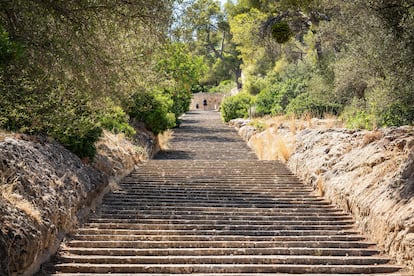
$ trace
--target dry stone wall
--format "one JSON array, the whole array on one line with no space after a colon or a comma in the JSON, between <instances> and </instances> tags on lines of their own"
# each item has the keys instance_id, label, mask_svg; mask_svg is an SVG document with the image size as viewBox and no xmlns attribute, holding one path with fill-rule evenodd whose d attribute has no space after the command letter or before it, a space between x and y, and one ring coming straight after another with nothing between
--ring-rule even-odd
<instances>
[{"instance_id":1,"label":"dry stone wall","mask_svg":"<svg viewBox=\"0 0 414 276\"><path fill-rule=\"evenodd\" d=\"M218 93L197 93L193 95L193 98L190 106L190 110L216 110L220 107L224 94ZM206 100L207 106L204 107L203 102L205 100ZM197 107L198 104L198 109Z\"/></svg>"},{"instance_id":2,"label":"dry stone wall","mask_svg":"<svg viewBox=\"0 0 414 276\"><path fill-rule=\"evenodd\" d=\"M323 196L354 216L360 231L364 232L371 240L377 243L389 254L396 259L398 263L406 265L414 270L414 127L406 127L383 129L375 131L354 131L343 129L305 129L301 131L293 131L282 124L260 132L242 120L235 120L230 123L237 127L239 133L255 151L261 159L279 159L287 163L291 170ZM289 153L287 157L280 152L285 150Z\"/></svg>"}]
</instances>

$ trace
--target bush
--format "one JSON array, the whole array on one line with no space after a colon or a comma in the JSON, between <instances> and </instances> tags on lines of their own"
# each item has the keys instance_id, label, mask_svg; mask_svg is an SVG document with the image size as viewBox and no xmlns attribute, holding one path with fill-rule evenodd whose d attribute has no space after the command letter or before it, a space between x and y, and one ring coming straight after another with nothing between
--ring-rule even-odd
<instances>
[{"instance_id":1,"label":"bush","mask_svg":"<svg viewBox=\"0 0 414 276\"><path fill-rule=\"evenodd\" d=\"M305 86L304 82L299 78L293 78L291 79L286 79L280 82L273 83L272 85L264 89L257 97L256 103L257 107L257 112L260 114L265 115L269 114L273 115L277 115L285 112L286 108L291 101L300 94L304 92Z\"/></svg>"},{"instance_id":2,"label":"bush","mask_svg":"<svg viewBox=\"0 0 414 276\"><path fill-rule=\"evenodd\" d=\"M341 113L341 118L345 121L346 127L352 129L368 129L370 130L376 127L377 123L375 119L375 116L371 114L368 110L366 101L362 99L354 98L350 104L346 106L342 114Z\"/></svg>"},{"instance_id":3,"label":"bush","mask_svg":"<svg viewBox=\"0 0 414 276\"><path fill-rule=\"evenodd\" d=\"M127 136L131 137L136 133L135 129L129 125L129 117L124 111L121 107L112 104L107 110L100 115L99 120L100 126L105 129L109 130L115 133L123 133Z\"/></svg>"},{"instance_id":4,"label":"bush","mask_svg":"<svg viewBox=\"0 0 414 276\"><path fill-rule=\"evenodd\" d=\"M380 124L386 126L394 126L409 125L413 125L414 123L414 106L410 106L400 101L398 101L391 103L384 111L380 116Z\"/></svg>"},{"instance_id":5,"label":"bush","mask_svg":"<svg viewBox=\"0 0 414 276\"><path fill-rule=\"evenodd\" d=\"M140 92L142 93L137 93L132 97L134 98L133 105L129 111L129 116L140 121L145 123L145 126L155 134L159 134L168 129L172 128L176 126L176 119L174 113L171 112L171 110L173 103L172 99L167 95L162 94L158 92Z\"/></svg>"},{"instance_id":6,"label":"bush","mask_svg":"<svg viewBox=\"0 0 414 276\"><path fill-rule=\"evenodd\" d=\"M230 80L221 81L219 85L214 87L208 90L210 91L207 92L214 93L221 93L225 94L230 92L232 89L236 87L236 83L234 81Z\"/></svg>"},{"instance_id":7,"label":"bush","mask_svg":"<svg viewBox=\"0 0 414 276\"><path fill-rule=\"evenodd\" d=\"M97 124L93 122L90 117L79 117L73 121L63 125L59 125L55 124L53 129L49 129L49 134L56 139L69 150L77 155L81 158L87 158L92 161L96 153L96 149L95 144L98 140L102 133L102 129Z\"/></svg>"},{"instance_id":8,"label":"bush","mask_svg":"<svg viewBox=\"0 0 414 276\"><path fill-rule=\"evenodd\" d=\"M254 102L254 97L246 93L240 93L236 95L224 98L224 99L221 105L221 114L224 121L227 122L233 119L240 118L247 118L249 115L249 110Z\"/></svg>"},{"instance_id":9,"label":"bush","mask_svg":"<svg viewBox=\"0 0 414 276\"><path fill-rule=\"evenodd\" d=\"M300 95L294 99L290 102L286 109L286 114L293 114L298 117L308 113L321 118L326 114L331 114L338 115L342 108L342 105L335 103L328 102L319 97L313 97L307 93L305 93Z\"/></svg>"}]
</instances>

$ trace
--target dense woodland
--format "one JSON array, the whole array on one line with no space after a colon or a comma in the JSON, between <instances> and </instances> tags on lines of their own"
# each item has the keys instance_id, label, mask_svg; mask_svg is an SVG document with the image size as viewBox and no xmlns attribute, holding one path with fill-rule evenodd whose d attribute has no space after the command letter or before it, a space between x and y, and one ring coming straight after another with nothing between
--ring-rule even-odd
<instances>
[{"instance_id":1,"label":"dense woodland","mask_svg":"<svg viewBox=\"0 0 414 276\"><path fill-rule=\"evenodd\" d=\"M50 0L0 0L0 129L53 137L81 157L94 157L94 145L104 128L132 136L135 130L130 125L135 121L141 121L156 134L179 124L179 116L187 110L193 93L202 91L225 92L236 86L242 91L235 97L227 97L222 106L223 120L247 115L247 108L253 107L257 115L310 114L321 117L327 114L339 115L351 128L371 128L414 124L414 0L249 0L229 1L223 6L215 0L81 0L76 1Z\"/></svg>"}]
</instances>

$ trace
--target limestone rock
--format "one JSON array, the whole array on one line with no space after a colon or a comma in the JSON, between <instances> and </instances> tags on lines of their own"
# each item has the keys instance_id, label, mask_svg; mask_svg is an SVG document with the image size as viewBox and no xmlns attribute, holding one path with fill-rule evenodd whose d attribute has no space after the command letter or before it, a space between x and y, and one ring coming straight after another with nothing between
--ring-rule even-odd
<instances>
[{"instance_id":1,"label":"limestone rock","mask_svg":"<svg viewBox=\"0 0 414 276\"><path fill-rule=\"evenodd\" d=\"M149 132L139 131L134 144L123 137L106 132L102 139L97 144L98 153L93 164L85 164L76 156L57 143L44 138L21 135L9 135L0 140L0 275L33 275L38 269L41 263L47 260L57 249L59 244L64 236L69 233L80 223L109 188L109 180L115 182L131 171L139 161L153 155L156 150L156 141Z\"/></svg>"}]
</instances>

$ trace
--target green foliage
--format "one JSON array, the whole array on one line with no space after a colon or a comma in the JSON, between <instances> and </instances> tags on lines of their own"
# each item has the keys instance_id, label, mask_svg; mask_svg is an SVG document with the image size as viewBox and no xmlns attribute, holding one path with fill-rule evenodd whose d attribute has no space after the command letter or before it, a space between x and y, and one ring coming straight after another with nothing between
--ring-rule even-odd
<instances>
[{"instance_id":1,"label":"green foliage","mask_svg":"<svg viewBox=\"0 0 414 276\"><path fill-rule=\"evenodd\" d=\"M127 136L132 137L136 132L133 127L129 125L129 116L125 112L120 106L115 106L114 104L110 104L110 105L99 117L99 122L101 127L115 133L123 133Z\"/></svg>"},{"instance_id":2,"label":"green foliage","mask_svg":"<svg viewBox=\"0 0 414 276\"><path fill-rule=\"evenodd\" d=\"M232 89L236 87L236 83L234 81L230 80L221 81L219 85L212 88L207 92L214 93L219 93L228 94Z\"/></svg>"},{"instance_id":3,"label":"green foliage","mask_svg":"<svg viewBox=\"0 0 414 276\"><path fill-rule=\"evenodd\" d=\"M3 67L10 64L11 63L16 60L23 55L23 48L20 44L10 40L9 34L4 29L0 24L0 67Z\"/></svg>"},{"instance_id":4,"label":"green foliage","mask_svg":"<svg viewBox=\"0 0 414 276\"><path fill-rule=\"evenodd\" d=\"M173 105L172 99L167 95L162 94L158 92L146 93L148 92L140 92L142 93L137 93L133 96L134 102L129 111L129 116L137 120L145 123L146 127L156 134L162 133L164 131L170 128L173 128L176 124L176 119L174 114L170 111Z\"/></svg>"},{"instance_id":5,"label":"green foliage","mask_svg":"<svg viewBox=\"0 0 414 276\"><path fill-rule=\"evenodd\" d=\"M308 112L320 117L326 113L341 114L350 127L370 128L375 127L408 124L413 124L413 116L414 98L412 93L414 85L412 70L414 31L414 10L411 1L357 0L353 1L305 0L283 0L279 1L260 1L259 5L255 5L248 1L239 1L235 4L227 4L230 14L230 27L244 63L242 66L244 78L243 91L257 95L256 110L259 114L271 114L292 113L299 116ZM295 83L301 84L296 87L291 85Z\"/></svg>"},{"instance_id":6,"label":"green foliage","mask_svg":"<svg viewBox=\"0 0 414 276\"><path fill-rule=\"evenodd\" d=\"M273 38L279 43L282 44L288 42L290 38L291 38L293 34L287 22L277 22L279 23L275 23L272 27L271 33Z\"/></svg>"},{"instance_id":7,"label":"green foliage","mask_svg":"<svg viewBox=\"0 0 414 276\"><path fill-rule=\"evenodd\" d=\"M305 114L311 114L318 117L323 118L323 116L327 114L331 114L338 115L342 108L342 105L323 100L323 98L319 97L315 97L312 95L307 94L309 93L305 93L300 95L294 99L290 102L286 109L286 114L293 114L299 117Z\"/></svg>"},{"instance_id":8,"label":"green foliage","mask_svg":"<svg viewBox=\"0 0 414 276\"><path fill-rule=\"evenodd\" d=\"M267 129L267 125L263 122L258 120L254 120L252 121L248 124L256 129L256 131L261 132L265 131Z\"/></svg>"},{"instance_id":9,"label":"green foliage","mask_svg":"<svg viewBox=\"0 0 414 276\"><path fill-rule=\"evenodd\" d=\"M354 129L368 129L370 130L376 127L377 125L375 118L370 112L366 102L362 99L354 98L350 105L346 106L343 113L342 112L341 117L345 122L347 128Z\"/></svg>"},{"instance_id":10,"label":"green foliage","mask_svg":"<svg viewBox=\"0 0 414 276\"><path fill-rule=\"evenodd\" d=\"M240 93L234 96L225 97L221 105L221 114L224 121L228 122L233 119L240 118L247 118L249 115L249 111L254 102L254 97L246 93Z\"/></svg>"},{"instance_id":11,"label":"green foliage","mask_svg":"<svg viewBox=\"0 0 414 276\"><path fill-rule=\"evenodd\" d=\"M96 152L95 144L101 135L102 133L102 128L97 125L91 118L87 116L83 117L77 116L75 120L71 121L67 121L63 124L60 125L56 124L51 125L48 130L48 134L56 139L64 146L71 151L77 155L82 158L87 158L92 161Z\"/></svg>"},{"instance_id":12,"label":"green foliage","mask_svg":"<svg viewBox=\"0 0 414 276\"><path fill-rule=\"evenodd\" d=\"M256 101L257 113L265 115L269 114L274 115L278 115L284 113L286 108L292 99L303 93L305 89L305 85L303 81L299 78L289 78L282 81L273 83L269 86L264 89L257 97Z\"/></svg>"},{"instance_id":13,"label":"green foliage","mask_svg":"<svg viewBox=\"0 0 414 276\"><path fill-rule=\"evenodd\" d=\"M169 108L171 112L175 115L176 120L176 124L179 124L178 118L184 113L189 110L189 106L191 102L192 92L196 92L199 86L200 78L206 69L202 59L203 58L192 55L185 44L181 43L173 43L167 46L162 53L167 55L163 57L157 62L157 69L164 77L164 82L157 85L164 88L164 94L168 94L172 100L172 104ZM160 121L163 118L168 118L166 117L160 117Z\"/></svg>"},{"instance_id":14,"label":"green foliage","mask_svg":"<svg viewBox=\"0 0 414 276\"><path fill-rule=\"evenodd\" d=\"M161 73L156 67L157 57L163 43L167 41L166 37L172 8L169 0L152 1L116 2L107 0L99 1L23 1L2 1L0 12L0 128L32 134L45 134L51 136L78 155L92 159L95 152L94 144L100 136L103 127L130 135L135 131L128 125L128 117L121 107L129 106L133 92L139 89L150 89L170 80L170 72ZM160 130L165 126L161 124L172 125L170 114L158 118L168 122L158 123ZM158 132L156 118L146 118ZM157 96L157 101L162 107L164 99ZM171 108L171 97L168 95L168 113ZM192 72L188 67L180 71Z\"/></svg>"},{"instance_id":15,"label":"green foliage","mask_svg":"<svg viewBox=\"0 0 414 276\"><path fill-rule=\"evenodd\" d=\"M388 126L414 125L414 106L407 105L406 103L399 101L395 101L390 104L384 111L380 116L381 125Z\"/></svg>"}]
</instances>

